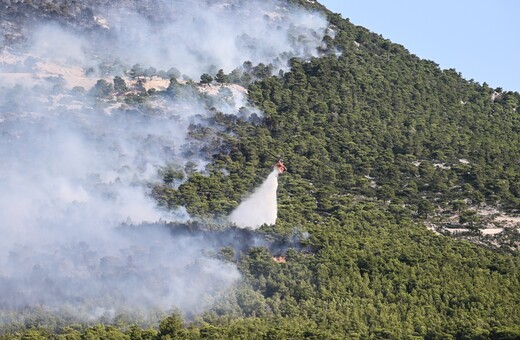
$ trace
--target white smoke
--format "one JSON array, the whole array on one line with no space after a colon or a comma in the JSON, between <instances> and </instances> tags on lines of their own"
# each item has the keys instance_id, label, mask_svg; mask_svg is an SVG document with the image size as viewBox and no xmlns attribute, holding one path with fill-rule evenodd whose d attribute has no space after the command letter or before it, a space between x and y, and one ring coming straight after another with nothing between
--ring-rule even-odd
<instances>
[{"instance_id":1,"label":"white smoke","mask_svg":"<svg viewBox=\"0 0 520 340\"><path fill-rule=\"evenodd\" d=\"M214 67L221 68L228 73L245 61L251 61L253 65L274 63L276 67L285 68L287 60L292 57L309 58L317 55L317 47L321 45L327 30L327 19L320 13L306 11L298 7L290 6L285 2L269 0L265 1L194 1L182 0L162 3L162 13L164 20L151 23L141 15L131 11L111 10L105 15L110 34L117 36L116 43L110 45L110 52L113 56L131 63L139 63L165 69L173 65L195 80L203 73Z\"/></svg>"},{"instance_id":2,"label":"white smoke","mask_svg":"<svg viewBox=\"0 0 520 340\"><path fill-rule=\"evenodd\" d=\"M229 216L229 221L239 227L246 228L256 229L265 224L271 225L276 223L277 215L277 197L278 177L279 171L275 168L262 185L255 190L252 195L245 199Z\"/></svg>"},{"instance_id":3,"label":"white smoke","mask_svg":"<svg viewBox=\"0 0 520 340\"><path fill-rule=\"evenodd\" d=\"M68 306L85 315L97 315L99 310L119 312L131 309L167 309L175 306L186 312L195 313L204 309L219 292L232 286L240 278L236 266L207 256L208 243L193 237L172 237L166 230L154 231L142 229L130 236L117 228L122 224L163 221L186 221L191 219L183 207L176 211L161 210L150 197L150 185L159 181L158 170L171 164L182 170L188 164L195 164L197 172L203 170L211 155L201 153L203 148L211 153L215 141L189 141L190 125L206 125L213 112L195 91L186 90L176 99L157 95L141 106L123 105L114 99L99 100L65 89L96 83L76 71L97 65L100 61L121 59L125 65L136 63L167 69L173 66L194 79L213 66L230 71L249 59L253 64L277 62L283 67L283 58L314 56L325 31L327 21L320 15L263 1L238 2L228 7L229 2L205 2L175 1L163 15L170 19L154 24L141 15L126 9L106 14L100 8L96 14L105 17L108 30L104 36L73 33L53 23L37 25L33 36L29 38L29 49L0 53L0 236L0 309L42 306L57 310ZM233 213L231 219L237 225L252 228L276 222L276 199L277 173L273 172L258 192ZM212 97L212 106L228 114L236 113L246 103L244 91L231 91ZM119 71L103 76L110 80Z\"/></svg>"},{"instance_id":4,"label":"white smoke","mask_svg":"<svg viewBox=\"0 0 520 340\"><path fill-rule=\"evenodd\" d=\"M190 123L202 122L212 113L194 98L185 97L180 101L157 99L153 110L128 110L101 106L87 97L60 94L61 99L68 98L76 103L73 109L56 103L51 88L28 89L19 87L2 96L0 132L0 247L0 308L21 308L25 306L44 306L56 310L72 304L81 315L90 316L97 310L111 310L115 313L131 310L169 309L175 306L187 313L201 312L220 291L231 287L239 277L237 267L204 255L208 244L191 237L171 238L166 231L153 232L141 229L139 237L130 237L115 230L121 223L136 224L159 221L185 221L190 218L184 208L174 211L160 210L148 193L147 184L160 181L158 170L168 164L175 164L181 168L190 161L203 167L207 161L195 151L186 156L185 151L190 149L188 133Z\"/></svg>"},{"instance_id":5,"label":"white smoke","mask_svg":"<svg viewBox=\"0 0 520 340\"><path fill-rule=\"evenodd\" d=\"M83 100L81 110L70 110L61 106L47 106L39 102L40 96L28 89L19 89L26 92L21 107L4 107L0 129L0 230L2 237L0 241L0 305L5 308L43 305L49 308L60 308L73 304L79 312L89 316L97 309L120 311L139 308L146 310L153 308L167 309L176 306L187 312L201 311L216 292L230 287L239 277L236 267L204 256L205 244L189 237L172 239L167 232L152 233L143 229L138 238L115 232L119 224L190 219L184 208L178 211L161 211L147 194L146 184L158 180L157 171L160 166L170 163L182 165L189 160L182 152L187 136L188 125L196 115L209 115L198 102L169 103L161 113L147 113L114 109L107 111L91 106L88 98L75 98L76 102Z\"/></svg>"}]
</instances>

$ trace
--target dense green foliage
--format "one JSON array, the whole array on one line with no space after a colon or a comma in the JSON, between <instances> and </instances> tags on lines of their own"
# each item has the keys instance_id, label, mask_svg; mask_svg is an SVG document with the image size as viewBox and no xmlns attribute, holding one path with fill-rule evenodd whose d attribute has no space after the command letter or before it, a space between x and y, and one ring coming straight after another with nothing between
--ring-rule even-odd
<instances>
[{"instance_id":1,"label":"dense green foliage","mask_svg":"<svg viewBox=\"0 0 520 340\"><path fill-rule=\"evenodd\" d=\"M441 70L434 62L421 60L402 48L332 14L331 21L339 28L335 40L329 42L328 55L306 62L292 60L291 71L280 77L267 77L249 86L251 101L266 113L263 124L244 123L230 117L220 116L220 122L238 137L229 141L230 153L216 156L211 176L193 176L165 201L173 205L186 203L192 213L200 215L221 215L230 211L242 195L256 185L273 162L273 154L282 154L290 170L289 175L280 178L279 199L279 221L273 230L284 233L295 227L310 231L317 254L289 254L287 263L277 265L267 253L254 249L240 264L254 291L249 294L257 303L237 301L239 309L230 314L245 317L262 317L255 331L244 337L266 337L289 319L298 326L290 332L303 337L369 337L398 338L415 336L433 338L456 336L460 338L518 336L519 313L516 309L520 296L518 255L499 255L470 244L435 235L413 221L427 217L437 210L461 210L454 202L498 204L512 210L520 208L519 174L520 145L519 94L490 88L464 79L454 70ZM224 324L227 331L236 326L237 320L224 317ZM231 173L226 177L219 170L224 167Z\"/></svg>"},{"instance_id":2,"label":"dense green foliage","mask_svg":"<svg viewBox=\"0 0 520 340\"><path fill-rule=\"evenodd\" d=\"M229 213L246 193L259 184L270 170L277 154L282 154L290 173L280 177L278 223L263 228L266 232L287 235L296 229L309 232L311 237L305 241L311 251L288 251L284 263L277 263L265 248L254 248L239 258L226 257L236 262L244 277L243 282L205 314L188 323L177 312L163 320L157 329L145 329L127 324L42 328L37 323L24 325L26 329L11 333L5 338L34 339L52 337L59 339L179 339L392 338L512 339L520 337L520 259L517 253L495 252L468 242L437 235L425 228L420 222L438 210L460 211L462 205L488 203L512 210L520 208L520 95L465 80L454 70L441 70L435 63L417 58L402 48L329 12L331 22L337 27L336 38L325 40L324 56L307 62L292 59L291 70L280 77L271 77L270 72L243 74L203 74L200 82L209 83L215 78L220 83L235 81L241 85L258 78L249 87L250 101L266 113L264 118L245 121L217 112L212 123L220 128L193 127L191 138L216 138L221 145L206 175L194 173L176 189L170 184L184 176L180 169L164 169L164 182L155 186L153 194L160 204L167 207L186 206L192 215L215 218ZM132 104L150 95L181 96L188 86L173 81L165 93L132 97ZM99 82L93 90L101 97L113 90L113 85ZM119 79L115 89L127 87ZM264 64L255 71L268 68Z\"/></svg>"}]
</instances>

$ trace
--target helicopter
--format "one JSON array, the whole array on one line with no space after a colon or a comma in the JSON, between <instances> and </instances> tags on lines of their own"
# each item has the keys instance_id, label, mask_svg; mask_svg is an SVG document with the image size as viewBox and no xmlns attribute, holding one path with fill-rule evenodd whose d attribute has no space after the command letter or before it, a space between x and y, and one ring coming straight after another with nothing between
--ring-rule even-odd
<instances>
[{"instance_id":1,"label":"helicopter","mask_svg":"<svg viewBox=\"0 0 520 340\"><path fill-rule=\"evenodd\" d=\"M283 174L284 172L288 172L288 170L286 166L284 165L282 157L280 155L276 155L269 151L267 151L267 153L274 157L276 157L277 161L274 165L274 166L278 171L279 174Z\"/></svg>"},{"instance_id":2,"label":"helicopter","mask_svg":"<svg viewBox=\"0 0 520 340\"><path fill-rule=\"evenodd\" d=\"M275 165L279 172L279 174L283 174L283 173L288 171L286 166L283 163L283 161L280 157Z\"/></svg>"}]
</instances>

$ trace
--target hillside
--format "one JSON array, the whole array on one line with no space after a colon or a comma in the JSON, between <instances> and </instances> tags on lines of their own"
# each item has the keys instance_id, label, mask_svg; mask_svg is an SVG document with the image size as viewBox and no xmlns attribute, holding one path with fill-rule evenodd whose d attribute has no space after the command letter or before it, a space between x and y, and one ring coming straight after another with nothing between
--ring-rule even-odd
<instances>
[{"instance_id":1,"label":"hillside","mask_svg":"<svg viewBox=\"0 0 520 340\"><path fill-rule=\"evenodd\" d=\"M115 4L3 1L9 10L2 12L4 45L1 57L0 152L2 177L0 181L0 231L5 235L0 260L0 301L1 338L228 339L458 338L513 339L520 337L520 231L520 95L463 79L456 70L442 70L435 62L419 59L403 47L352 23L311 0L259 4L253 8L240 1L204 1L177 17L173 14L183 2L160 2L162 16L152 20L147 16L158 8L130 1L119 2L131 14L99 16ZM277 223L252 230L229 226L225 221L243 199L266 179L280 154L289 172L277 176ZM209 52L231 41L184 31L190 39L175 33L176 24L191 25L226 33L238 30L238 48L223 56ZM29 23L52 22L43 29L45 36L72 43L62 56L54 45L35 48ZM254 32L234 21L237 12L264 27ZM178 45L160 47L173 34ZM137 22L139 31L116 25ZM190 40L203 39L203 46L192 45ZM114 46L105 55L103 46Z\"/></svg>"}]
</instances>

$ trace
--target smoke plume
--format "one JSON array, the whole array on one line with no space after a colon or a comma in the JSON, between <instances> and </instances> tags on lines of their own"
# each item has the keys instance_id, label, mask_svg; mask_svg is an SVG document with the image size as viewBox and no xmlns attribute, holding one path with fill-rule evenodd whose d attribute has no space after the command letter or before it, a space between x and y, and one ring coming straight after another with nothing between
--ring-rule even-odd
<instances>
[{"instance_id":1,"label":"smoke plume","mask_svg":"<svg viewBox=\"0 0 520 340\"><path fill-rule=\"evenodd\" d=\"M140 228L131 232L119 226L147 223L186 222L191 218L183 207L173 212L160 209L150 197L150 187L160 180L160 169L171 165L188 177L191 170L203 172L213 153L218 152L219 140L209 136L195 140L189 135L196 125L224 132L212 119L215 111L236 115L247 103L246 90L236 85L221 86L218 93L202 93L202 87L184 85L175 95L151 95L131 82L127 71L136 63L145 68L169 69L175 67L179 73L197 80L202 72L231 71L248 61L284 68L289 57L314 57L327 27L323 16L276 2L262 1L186 1L156 2L160 11L152 15L129 8L92 8L95 27L83 30L80 23L64 29L63 23L33 20L23 32L32 32L25 44L3 49L0 54L0 241L0 310L16 310L38 306L57 312L72 309L77 317L94 318L128 311L179 308L186 313L199 313L225 290L233 286L240 276L235 265L208 255L207 249L215 249L213 242L191 235L173 235L165 228ZM230 220L238 226L252 228L276 222L276 198L277 174L274 170L264 184L230 216ZM128 83L131 96L111 93L97 98L90 94L92 87L100 77L111 87L114 76L122 76ZM163 90L168 86L169 78L156 89Z\"/></svg>"},{"instance_id":2,"label":"smoke plume","mask_svg":"<svg viewBox=\"0 0 520 340\"><path fill-rule=\"evenodd\" d=\"M245 61L251 61L253 65L273 63L276 68L285 68L287 60L292 57L309 58L317 55L316 47L321 46L327 25L325 18L321 15L290 6L283 1L263 1L181 1L159 2L162 14L152 22L132 11L110 10L105 16L109 38L116 37L115 42L110 45L110 52L113 56L131 63L139 63L165 69L174 65L185 74L195 79L203 72L207 72L213 67L221 68L228 73Z\"/></svg>"}]
</instances>

